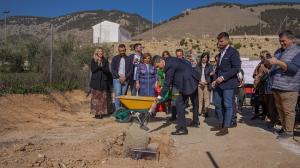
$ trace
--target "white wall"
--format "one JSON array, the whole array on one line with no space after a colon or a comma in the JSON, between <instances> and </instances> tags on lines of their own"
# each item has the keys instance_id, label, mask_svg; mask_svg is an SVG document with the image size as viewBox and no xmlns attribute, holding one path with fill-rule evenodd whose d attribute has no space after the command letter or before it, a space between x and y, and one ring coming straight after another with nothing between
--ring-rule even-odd
<instances>
[{"instance_id":1,"label":"white wall","mask_svg":"<svg viewBox=\"0 0 300 168\"><path fill-rule=\"evenodd\" d=\"M244 73L245 83L249 84L253 84L254 83L253 74L254 71L256 67L260 62L260 60L242 60L241 68L243 69Z\"/></svg>"},{"instance_id":2,"label":"white wall","mask_svg":"<svg viewBox=\"0 0 300 168\"><path fill-rule=\"evenodd\" d=\"M96 43L101 42L99 43L108 42L118 42L119 30L119 26L118 24L106 21L102 22L101 23L94 26L93 27L93 43Z\"/></svg>"},{"instance_id":3,"label":"white wall","mask_svg":"<svg viewBox=\"0 0 300 168\"><path fill-rule=\"evenodd\" d=\"M93 43L114 42L118 42L127 41L131 39L131 33L122 28L121 28L119 24L107 21L103 21L103 22L93 26Z\"/></svg>"}]
</instances>

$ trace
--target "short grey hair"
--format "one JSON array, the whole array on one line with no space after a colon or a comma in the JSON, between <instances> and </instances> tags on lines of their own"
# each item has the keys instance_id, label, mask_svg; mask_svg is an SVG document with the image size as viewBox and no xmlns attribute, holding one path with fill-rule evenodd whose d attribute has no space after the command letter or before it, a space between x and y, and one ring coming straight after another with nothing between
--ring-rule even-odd
<instances>
[{"instance_id":1,"label":"short grey hair","mask_svg":"<svg viewBox=\"0 0 300 168\"><path fill-rule=\"evenodd\" d=\"M286 37L289 39L293 40L294 38L295 40L295 36L292 31L288 30L284 30L286 31L282 31L279 35L279 38Z\"/></svg>"}]
</instances>

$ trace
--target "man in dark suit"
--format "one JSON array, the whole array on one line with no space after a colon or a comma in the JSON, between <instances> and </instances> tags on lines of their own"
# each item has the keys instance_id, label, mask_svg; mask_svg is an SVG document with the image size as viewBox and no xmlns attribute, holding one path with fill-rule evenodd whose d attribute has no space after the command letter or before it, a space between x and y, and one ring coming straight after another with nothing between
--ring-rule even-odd
<instances>
[{"instance_id":1,"label":"man in dark suit","mask_svg":"<svg viewBox=\"0 0 300 168\"><path fill-rule=\"evenodd\" d=\"M241 67L241 63L240 56L237 50L229 45L229 34L225 32L221 32L217 37L218 41L218 47L220 51L218 55L218 59L216 71L215 76L215 80L213 81L212 86L214 89L214 99L215 109L217 116L219 120L219 125L211 129L213 131L220 131L215 135L220 136L228 134L228 128L232 126L232 117L235 109L234 107L234 95L236 88L237 90L238 82L237 74Z\"/></svg>"},{"instance_id":2,"label":"man in dark suit","mask_svg":"<svg viewBox=\"0 0 300 168\"><path fill-rule=\"evenodd\" d=\"M161 68L165 70L165 82L162 89L161 94L158 99L162 101L167 101L165 100L161 100L167 92L172 86L176 88L180 93L176 100L176 104L177 120L178 124L175 132L170 133L173 135L181 135L188 134L187 126L185 116L185 109L186 105L185 103L188 98L190 98L192 102L193 106L193 120L190 126L199 127L200 123L198 117L199 113L198 109L199 105L198 98L198 89L199 75L192 67L188 62L182 59L173 57L169 57L164 60L162 57L156 57L154 61L155 66Z\"/></svg>"}]
</instances>

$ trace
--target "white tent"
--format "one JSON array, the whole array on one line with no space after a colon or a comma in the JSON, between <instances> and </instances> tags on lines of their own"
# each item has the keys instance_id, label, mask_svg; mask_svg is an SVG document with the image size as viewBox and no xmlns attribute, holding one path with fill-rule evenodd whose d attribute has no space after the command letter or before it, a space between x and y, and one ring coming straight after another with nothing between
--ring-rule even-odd
<instances>
[{"instance_id":1,"label":"white tent","mask_svg":"<svg viewBox=\"0 0 300 168\"><path fill-rule=\"evenodd\" d=\"M113 42L118 42L127 41L131 39L131 33L124 29L118 24L113 22L108 21L104 21L102 22L97 24L92 27L93 29L93 43Z\"/></svg>"}]
</instances>

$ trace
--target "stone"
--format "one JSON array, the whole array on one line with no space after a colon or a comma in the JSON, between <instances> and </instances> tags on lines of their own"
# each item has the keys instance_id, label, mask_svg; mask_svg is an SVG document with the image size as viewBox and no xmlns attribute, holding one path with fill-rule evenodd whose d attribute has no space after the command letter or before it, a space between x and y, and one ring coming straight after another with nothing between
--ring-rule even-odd
<instances>
[{"instance_id":1,"label":"stone","mask_svg":"<svg viewBox=\"0 0 300 168\"><path fill-rule=\"evenodd\" d=\"M150 143L147 147L148 150L153 151L158 151L159 149L159 144L157 143Z\"/></svg>"}]
</instances>

